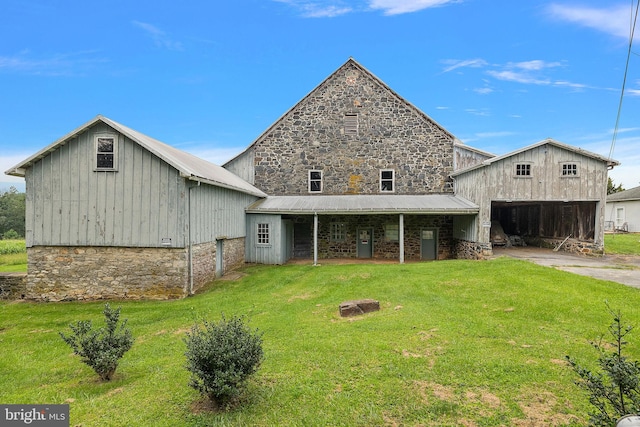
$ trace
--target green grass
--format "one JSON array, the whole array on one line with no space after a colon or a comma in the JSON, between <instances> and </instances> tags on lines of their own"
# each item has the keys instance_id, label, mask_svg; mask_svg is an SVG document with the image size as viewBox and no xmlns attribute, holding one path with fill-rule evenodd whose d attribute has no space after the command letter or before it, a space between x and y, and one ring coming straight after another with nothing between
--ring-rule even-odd
<instances>
[{"instance_id":1,"label":"green grass","mask_svg":"<svg viewBox=\"0 0 640 427\"><path fill-rule=\"evenodd\" d=\"M137 341L124 357L112 382L104 383L72 353L57 333L76 320L91 319L101 325L104 303L0 303L0 403L71 403L71 425L96 426L151 425L156 426L372 426L376 425L431 426L555 426L584 425L590 408L584 393L574 385L575 376L563 360L566 354L593 368L597 355L588 342L605 333L611 321L604 302L621 311L627 322L640 326L640 290L507 258L486 261L445 261L397 265L252 266L241 270L247 275L238 281L217 281L204 293L177 302L117 302ZM219 320L221 313L247 315L250 326L262 330L266 359L244 394L242 405L224 413L206 411L198 394L187 386L184 334L199 319ZM373 297L381 302L381 311L354 318L339 318L338 307L342 301ZM640 359L640 338L637 331L629 336L628 356L633 359Z\"/></svg>"},{"instance_id":2,"label":"green grass","mask_svg":"<svg viewBox=\"0 0 640 427\"><path fill-rule=\"evenodd\" d=\"M619 233L615 234L605 234L605 252L608 254L633 255L640 255L640 233Z\"/></svg>"},{"instance_id":3,"label":"green grass","mask_svg":"<svg viewBox=\"0 0 640 427\"><path fill-rule=\"evenodd\" d=\"M25 242L24 240L0 240L0 272L27 272L27 256Z\"/></svg>"}]
</instances>

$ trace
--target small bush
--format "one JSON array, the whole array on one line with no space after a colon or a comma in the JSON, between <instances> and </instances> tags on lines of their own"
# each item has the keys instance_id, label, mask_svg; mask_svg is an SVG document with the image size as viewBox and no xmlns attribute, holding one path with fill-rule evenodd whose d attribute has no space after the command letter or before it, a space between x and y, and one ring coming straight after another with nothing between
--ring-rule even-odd
<instances>
[{"instance_id":1,"label":"small bush","mask_svg":"<svg viewBox=\"0 0 640 427\"><path fill-rule=\"evenodd\" d=\"M221 320L216 323L204 321L202 326L195 324L185 339L186 346L187 368L192 373L189 385L208 397L212 402L220 406L229 404L232 399L239 395L246 381L257 369L263 360L262 335L258 330L253 331L248 328L241 317L233 317L227 321L223 315Z\"/></svg>"},{"instance_id":2,"label":"small bush","mask_svg":"<svg viewBox=\"0 0 640 427\"><path fill-rule=\"evenodd\" d=\"M596 410L590 414L590 426L607 427L615 425L617 420L625 415L640 413L640 362L628 360L623 354L623 349L626 344L625 338L634 327L628 325L624 326L620 312L615 312L608 307L613 320L608 330L614 342L603 343L603 338L591 344L599 351L598 364L602 372L594 372L580 365L568 355L566 357L574 371L580 377L575 383L589 393L589 401Z\"/></svg>"},{"instance_id":3,"label":"small bush","mask_svg":"<svg viewBox=\"0 0 640 427\"><path fill-rule=\"evenodd\" d=\"M21 237L15 230L11 229L4 233L2 238L5 240L15 240L20 238Z\"/></svg>"},{"instance_id":4,"label":"small bush","mask_svg":"<svg viewBox=\"0 0 640 427\"><path fill-rule=\"evenodd\" d=\"M91 321L80 321L69 325L73 333L67 336L60 331L61 338L73 349L74 353L82 357L82 362L93 368L103 381L109 381L115 372L120 358L132 347L134 341L131 332L126 326L126 319L119 325L120 308L113 310L107 302L103 311L107 327L93 330Z\"/></svg>"}]
</instances>

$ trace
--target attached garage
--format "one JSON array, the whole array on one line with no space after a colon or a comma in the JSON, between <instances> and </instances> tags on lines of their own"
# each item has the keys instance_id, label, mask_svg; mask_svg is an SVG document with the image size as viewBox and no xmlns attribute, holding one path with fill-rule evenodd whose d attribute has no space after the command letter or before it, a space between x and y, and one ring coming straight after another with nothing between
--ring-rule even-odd
<instances>
[{"instance_id":1,"label":"attached garage","mask_svg":"<svg viewBox=\"0 0 640 427\"><path fill-rule=\"evenodd\" d=\"M568 250L578 250L582 252L601 252L603 248L605 206L608 171L620 163L599 155L549 139L548 139L514 152L485 160L478 164L453 173L456 194L477 204L480 208L478 236L481 243L491 244L491 228L501 227L507 236L518 236L529 244L540 244L544 241L555 244L568 238L573 244L567 245Z\"/></svg>"}]
</instances>

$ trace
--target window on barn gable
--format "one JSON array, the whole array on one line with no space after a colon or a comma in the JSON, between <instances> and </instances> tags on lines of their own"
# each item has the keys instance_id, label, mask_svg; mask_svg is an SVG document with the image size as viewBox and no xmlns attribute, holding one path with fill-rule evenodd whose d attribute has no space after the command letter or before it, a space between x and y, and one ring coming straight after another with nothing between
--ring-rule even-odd
<instances>
[{"instance_id":1,"label":"window on barn gable","mask_svg":"<svg viewBox=\"0 0 640 427\"><path fill-rule=\"evenodd\" d=\"M355 113L346 113L344 117L344 135L358 135L358 115Z\"/></svg>"},{"instance_id":2,"label":"window on barn gable","mask_svg":"<svg viewBox=\"0 0 640 427\"><path fill-rule=\"evenodd\" d=\"M94 163L95 170L112 171L117 169L117 140L115 135L96 135L95 138L95 165Z\"/></svg>"},{"instance_id":3,"label":"window on barn gable","mask_svg":"<svg viewBox=\"0 0 640 427\"><path fill-rule=\"evenodd\" d=\"M518 163L517 165L516 163L515 175L518 177L527 177L531 176L531 164L525 163Z\"/></svg>"},{"instance_id":4,"label":"window on barn gable","mask_svg":"<svg viewBox=\"0 0 640 427\"><path fill-rule=\"evenodd\" d=\"M308 192L322 192L322 171L318 170L310 170L308 177Z\"/></svg>"},{"instance_id":5,"label":"window on barn gable","mask_svg":"<svg viewBox=\"0 0 640 427\"><path fill-rule=\"evenodd\" d=\"M394 183L395 177L394 170L380 170L380 192L394 192L395 187Z\"/></svg>"},{"instance_id":6,"label":"window on barn gable","mask_svg":"<svg viewBox=\"0 0 640 427\"><path fill-rule=\"evenodd\" d=\"M344 223L331 223L330 238L331 241L338 242L342 242L346 240L346 224Z\"/></svg>"},{"instance_id":7,"label":"window on barn gable","mask_svg":"<svg viewBox=\"0 0 640 427\"><path fill-rule=\"evenodd\" d=\"M266 245L270 244L270 239L269 224L267 223L258 223L257 226L257 243L262 245Z\"/></svg>"},{"instance_id":8,"label":"window on barn gable","mask_svg":"<svg viewBox=\"0 0 640 427\"><path fill-rule=\"evenodd\" d=\"M565 177L577 177L578 175L578 167L577 163L563 163L562 166L562 176Z\"/></svg>"}]
</instances>

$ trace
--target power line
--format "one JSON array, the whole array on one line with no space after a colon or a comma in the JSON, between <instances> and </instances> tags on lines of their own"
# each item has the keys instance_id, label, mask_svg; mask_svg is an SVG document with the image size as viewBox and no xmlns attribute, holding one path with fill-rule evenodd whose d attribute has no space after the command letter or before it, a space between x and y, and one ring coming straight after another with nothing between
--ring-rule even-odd
<instances>
[{"instance_id":1,"label":"power line","mask_svg":"<svg viewBox=\"0 0 640 427\"><path fill-rule=\"evenodd\" d=\"M620 118L622 107L623 100L626 84L629 65L631 55L632 53L636 54L632 50L634 35L638 14L638 10L640 9L640 0L637 0L635 15L633 12L633 0L631 3L631 11L632 21L630 27L630 34L628 51L625 68L622 87L621 92L613 135L609 156L609 159L611 159L613 155L614 150L618 132Z\"/></svg>"}]
</instances>

